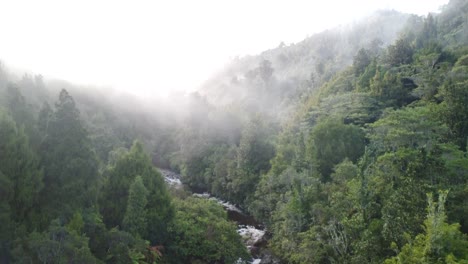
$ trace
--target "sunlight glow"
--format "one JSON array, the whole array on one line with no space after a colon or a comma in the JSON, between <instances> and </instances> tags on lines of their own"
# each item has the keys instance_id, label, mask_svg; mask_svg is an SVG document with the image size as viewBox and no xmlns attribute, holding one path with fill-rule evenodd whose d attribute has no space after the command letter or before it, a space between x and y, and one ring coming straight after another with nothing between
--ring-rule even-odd
<instances>
[{"instance_id":1,"label":"sunlight glow","mask_svg":"<svg viewBox=\"0 0 468 264\"><path fill-rule=\"evenodd\" d=\"M172 91L194 89L230 59L238 55L254 54L277 46L282 41L288 44L297 42L312 34L340 24L351 22L378 9L391 9L423 15L436 10L448 0L390 0L372 1L368 0L348 1L329 0L325 1L277 1L273 0L249 1L245 0L233 1L206 0L194 1L95 1L89 0L71 1L49 0L40 1L28 0L0 1L0 60L9 65L53 78L58 78L81 84L108 86L134 93L145 94L166 94Z\"/></svg>"}]
</instances>

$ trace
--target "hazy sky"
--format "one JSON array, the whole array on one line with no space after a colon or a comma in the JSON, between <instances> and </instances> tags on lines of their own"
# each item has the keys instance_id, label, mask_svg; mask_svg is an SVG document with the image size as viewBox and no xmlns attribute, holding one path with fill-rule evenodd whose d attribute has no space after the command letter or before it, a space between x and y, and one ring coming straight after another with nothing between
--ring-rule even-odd
<instances>
[{"instance_id":1,"label":"hazy sky","mask_svg":"<svg viewBox=\"0 0 468 264\"><path fill-rule=\"evenodd\" d=\"M282 40L287 44L297 42L314 33L342 24L350 22L377 9L391 9L423 15L438 9L449 0L327 0L323 1L275 0L202 0L130 1L78 0L74 1L58 0L0 0L0 59L8 65L48 77L58 78L80 84L92 84L126 90L133 93L147 94L151 93L166 94L171 90L192 89L200 84L232 57L238 55L253 54L278 46Z\"/></svg>"}]
</instances>

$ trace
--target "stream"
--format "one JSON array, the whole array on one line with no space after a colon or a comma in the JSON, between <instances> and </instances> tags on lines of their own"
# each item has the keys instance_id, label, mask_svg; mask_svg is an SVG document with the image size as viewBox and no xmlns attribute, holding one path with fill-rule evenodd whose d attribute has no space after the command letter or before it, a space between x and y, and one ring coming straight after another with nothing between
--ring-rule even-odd
<instances>
[{"instance_id":1,"label":"stream","mask_svg":"<svg viewBox=\"0 0 468 264\"><path fill-rule=\"evenodd\" d=\"M240 209L234 205L230 203L217 198L205 192L206 193L193 193L193 195L202 198L213 200L223 206L227 212L228 219L235 222L238 225L237 232L242 238L245 245L253 257L252 261L249 263L256 264L277 264L281 262L270 254L269 250L266 248L268 239L266 236L267 233L264 226L253 218L252 216L245 213ZM174 188L182 188L181 175L169 170L159 169L159 170L164 177L167 184Z\"/></svg>"}]
</instances>

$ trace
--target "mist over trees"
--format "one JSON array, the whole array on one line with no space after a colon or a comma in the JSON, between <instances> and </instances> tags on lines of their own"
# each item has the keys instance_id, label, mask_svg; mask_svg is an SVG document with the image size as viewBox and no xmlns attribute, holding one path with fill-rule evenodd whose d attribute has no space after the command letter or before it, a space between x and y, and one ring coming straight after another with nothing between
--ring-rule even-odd
<instances>
[{"instance_id":1,"label":"mist over trees","mask_svg":"<svg viewBox=\"0 0 468 264\"><path fill-rule=\"evenodd\" d=\"M362 21L322 32L295 44L284 44L255 56L238 57L210 79L196 92L162 101L142 102L135 98L89 87L81 87L31 74L19 77L0 64L0 263L237 263L250 261L250 256L223 208L214 202L190 195L190 191L206 192L237 205L263 223L268 233L267 249L284 263L466 263L468 259L468 120L468 44L467 1L452 0L438 13L422 17L391 11L380 11ZM170 189L157 167L179 172L187 189Z\"/></svg>"}]
</instances>

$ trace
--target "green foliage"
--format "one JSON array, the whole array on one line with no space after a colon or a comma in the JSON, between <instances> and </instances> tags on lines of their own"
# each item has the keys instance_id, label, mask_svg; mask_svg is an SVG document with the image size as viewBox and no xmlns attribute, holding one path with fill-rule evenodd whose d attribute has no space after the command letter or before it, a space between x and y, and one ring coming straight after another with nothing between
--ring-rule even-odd
<instances>
[{"instance_id":1,"label":"green foliage","mask_svg":"<svg viewBox=\"0 0 468 264\"><path fill-rule=\"evenodd\" d=\"M142 240L138 239L134 237L130 234L113 228L109 231L107 236L105 242L107 246L106 251L106 263L113 264L113 263L117 264L136 263L140 264L147 263L154 264L154 258L149 251L148 243Z\"/></svg>"},{"instance_id":2,"label":"green foliage","mask_svg":"<svg viewBox=\"0 0 468 264\"><path fill-rule=\"evenodd\" d=\"M367 123L371 123L378 119L381 113L381 103L372 96L367 93L360 93L353 92L349 93L344 93L324 98L321 101L319 107L309 112L311 119L320 120L321 118L332 117L343 117L344 122L347 124L363 125Z\"/></svg>"},{"instance_id":3,"label":"green foliage","mask_svg":"<svg viewBox=\"0 0 468 264\"><path fill-rule=\"evenodd\" d=\"M112 101L107 94L85 92L71 85L59 84L75 94L73 98L63 89L55 106L47 105L56 84L26 74L16 82L0 66L0 263L235 263L239 257L247 261L248 253L222 208L213 202L194 198L172 200L162 177L153 164L182 172L183 182L192 190L209 192L245 208L268 227L271 237L267 247L287 263L467 263L468 201L467 123L468 25L466 21L467 1L451 0L439 13L423 17L403 15L393 11L383 12L369 20L372 24L356 24L350 32L332 30L311 37L302 42L266 51L259 55L235 60L202 88L203 94L197 92L178 99L178 111L167 118L168 112L127 109L129 99ZM437 204L429 198L428 212L424 211L426 194L448 188L449 193L441 193ZM185 197L184 190L178 189L173 194ZM399 32L407 19L407 27ZM144 148L153 152L146 155Z\"/></svg>"},{"instance_id":4,"label":"green foliage","mask_svg":"<svg viewBox=\"0 0 468 264\"><path fill-rule=\"evenodd\" d=\"M133 182L138 175L141 176L143 186L137 184L134 188L145 187L148 191L147 198L147 203L145 207L146 213L147 228L145 232L141 232L139 223L137 230L141 233L143 238L148 239L152 244L163 243L168 240L167 233L167 225L171 220L174 212L165 183L160 173L153 167L149 158L143 149L142 144L136 141L129 152L119 158L114 166L110 167L106 173L108 176L102 190L100 200L100 209L107 227L110 228L123 225L126 209L137 210L136 204L129 205L129 191ZM132 197L136 199L135 203L139 203L144 202L143 197ZM138 222L144 218L140 214Z\"/></svg>"},{"instance_id":5,"label":"green foliage","mask_svg":"<svg viewBox=\"0 0 468 264\"><path fill-rule=\"evenodd\" d=\"M275 210L278 203L284 199L284 194L292 191L295 186L309 186L313 180L309 175L309 173L305 172L298 173L293 167L289 167L277 175L273 173L270 173L263 176L256 189L254 198L249 207L249 211L258 219L268 224L273 223L272 214Z\"/></svg>"},{"instance_id":6,"label":"green foliage","mask_svg":"<svg viewBox=\"0 0 468 264\"><path fill-rule=\"evenodd\" d=\"M399 68L392 68L388 70L384 68L380 68L376 70L375 75L370 81L370 93L378 98L388 106L396 106L400 107L408 104L414 101L415 98L413 97L412 92L417 86L412 79L407 77L409 69L403 66Z\"/></svg>"},{"instance_id":7,"label":"green foliage","mask_svg":"<svg viewBox=\"0 0 468 264\"><path fill-rule=\"evenodd\" d=\"M360 128L353 125L347 125L338 120L329 119L321 122L314 127L311 133L308 145L308 150L322 176L322 181L329 181L332 170L335 165L347 158L354 162L364 153L365 139L364 133Z\"/></svg>"},{"instance_id":8,"label":"green foliage","mask_svg":"<svg viewBox=\"0 0 468 264\"><path fill-rule=\"evenodd\" d=\"M80 119L79 112L73 99L66 90L62 90L60 94L53 113L48 124L47 134L41 145L41 150L42 162L44 165L44 181L45 185L41 195L41 202L43 207L50 215L48 219L54 218L64 214L69 215L80 208L93 207L96 203L99 179L97 160L93 151L86 131Z\"/></svg>"},{"instance_id":9,"label":"green foliage","mask_svg":"<svg viewBox=\"0 0 468 264\"><path fill-rule=\"evenodd\" d=\"M77 234L81 235L83 231L84 225L84 221L82 216L81 213L77 212L73 215L73 216L69 222L66 227L69 232L74 232Z\"/></svg>"},{"instance_id":10,"label":"green foliage","mask_svg":"<svg viewBox=\"0 0 468 264\"><path fill-rule=\"evenodd\" d=\"M13 237L13 223L11 219L11 210L10 206L8 202L11 198L12 194L12 185L10 180L0 171L0 221L2 224L0 227L0 253L3 258L8 259L9 255L10 244Z\"/></svg>"},{"instance_id":11,"label":"green foliage","mask_svg":"<svg viewBox=\"0 0 468 264\"><path fill-rule=\"evenodd\" d=\"M445 209L445 203L448 191L439 192L439 198L437 203L434 203L432 194L428 194L428 212L426 220L424 222L424 233L418 235L402 248L398 255L385 261L385 263L468 263L468 240L465 234L459 232L459 224L448 224Z\"/></svg>"},{"instance_id":12,"label":"green foliage","mask_svg":"<svg viewBox=\"0 0 468 264\"><path fill-rule=\"evenodd\" d=\"M36 208L40 192L43 187L43 174L36 154L29 145L29 141L22 128L17 128L15 122L8 116L2 112L0 112L0 146L0 167L5 183L4 197L3 202L7 203L11 213L11 220L18 223L23 223L33 227L32 218L33 212Z\"/></svg>"},{"instance_id":13,"label":"green foliage","mask_svg":"<svg viewBox=\"0 0 468 264\"><path fill-rule=\"evenodd\" d=\"M456 142L462 149L466 149L468 133L468 91L466 88L468 84L468 66L464 65L464 56L458 60L456 65L449 74L449 78L443 86L441 93L444 99L443 106L443 119L450 129Z\"/></svg>"},{"instance_id":14,"label":"green foliage","mask_svg":"<svg viewBox=\"0 0 468 264\"><path fill-rule=\"evenodd\" d=\"M271 246L275 253L283 257L289 263L321 262L328 258L332 255L331 250L326 240L322 240L328 235L321 225L326 225L329 215L328 208L320 201L324 201L328 198L323 190L324 185L316 180L305 186L295 185L291 191L287 192L282 200L278 204L272 216L273 223L271 228L273 235L271 242Z\"/></svg>"},{"instance_id":15,"label":"green foliage","mask_svg":"<svg viewBox=\"0 0 468 264\"><path fill-rule=\"evenodd\" d=\"M251 121L244 130L241 137L239 146L236 155L237 159L234 167L229 171L227 187L230 200L240 204L245 204L246 199L255 192L255 189L259 181L259 175L267 172L270 168L270 160L274 154L273 146L268 141L266 132L264 128L265 124L260 123L253 123L256 121Z\"/></svg>"},{"instance_id":16,"label":"green foliage","mask_svg":"<svg viewBox=\"0 0 468 264\"><path fill-rule=\"evenodd\" d=\"M38 129L40 133L44 136L47 134L49 123L52 114L52 110L50 106L46 101L41 107L38 117Z\"/></svg>"},{"instance_id":17,"label":"green foliage","mask_svg":"<svg viewBox=\"0 0 468 264\"><path fill-rule=\"evenodd\" d=\"M441 85L445 82L447 72L453 61L453 54L443 50L441 46L435 43L417 51L415 55L415 62L412 66L417 73L412 77L418 87L411 92L415 97L430 101L435 101Z\"/></svg>"},{"instance_id":18,"label":"green foliage","mask_svg":"<svg viewBox=\"0 0 468 264\"><path fill-rule=\"evenodd\" d=\"M367 92L369 91L372 78L376 75L377 67L377 60L374 58L366 67L360 75L356 81L356 87L357 91L362 92Z\"/></svg>"},{"instance_id":19,"label":"green foliage","mask_svg":"<svg viewBox=\"0 0 468 264\"><path fill-rule=\"evenodd\" d=\"M353 66L355 75L358 76L362 73L363 73L367 66L371 63L371 59L369 55L369 52L365 49L361 48L355 56L353 62Z\"/></svg>"},{"instance_id":20,"label":"green foliage","mask_svg":"<svg viewBox=\"0 0 468 264\"><path fill-rule=\"evenodd\" d=\"M321 97L325 97L331 95L335 95L339 93L349 92L353 90L354 88L354 80L355 76L354 76L351 68L338 74L331 80L321 89L320 94Z\"/></svg>"},{"instance_id":21,"label":"green foliage","mask_svg":"<svg viewBox=\"0 0 468 264\"><path fill-rule=\"evenodd\" d=\"M42 233L34 232L29 235L26 240L25 238L14 251L14 257L16 262L21 263L103 263L92 255L88 247L88 238L75 232L70 232L67 228L60 224L60 220L54 220L49 227L48 230Z\"/></svg>"},{"instance_id":22,"label":"green foliage","mask_svg":"<svg viewBox=\"0 0 468 264\"><path fill-rule=\"evenodd\" d=\"M21 92L20 88L15 84L10 83L7 87L6 97L7 99L6 108L18 127L24 128L24 131L30 140L35 149L39 143L38 135L34 120L33 110L26 100Z\"/></svg>"},{"instance_id":23,"label":"green foliage","mask_svg":"<svg viewBox=\"0 0 468 264\"><path fill-rule=\"evenodd\" d=\"M122 223L124 230L137 237L141 237L147 229L146 214L147 199L148 191L145 187L142 180L141 176L137 176L133 182L130 186L126 212Z\"/></svg>"},{"instance_id":24,"label":"green foliage","mask_svg":"<svg viewBox=\"0 0 468 264\"><path fill-rule=\"evenodd\" d=\"M413 49L409 43L408 39L402 38L401 38L396 41L394 45L391 45L388 47L386 61L392 66L398 66L404 64L408 64L412 62L413 50Z\"/></svg>"},{"instance_id":25,"label":"green foliage","mask_svg":"<svg viewBox=\"0 0 468 264\"><path fill-rule=\"evenodd\" d=\"M213 201L196 198L188 198L184 200L174 200L176 211L175 219L170 228L170 233L174 240L173 245L168 249L171 253L171 257L165 260L171 263L234 263L240 258L246 260L248 259L248 254L245 247L242 243L240 237L236 232L234 224L227 221L227 217L226 213L222 207Z\"/></svg>"},{"instance_id":26,"label":"green foliage","mask_svg":"<svg viewBox=\"0 0 468 264\"><path fill-rule=\"evenodd\" d=\"M369 136L374 146L384 151L394 151L399 148L404 147L417 149L423 147L430 149L441 140L441 136L447 133L447 128L438 119L433 113L437 111L438 105L426 105L428 106L410 107L403 108L396 110L392 110L388 109L379 120L370 126L371 132Z\"/></svg>"}]
</instances>

